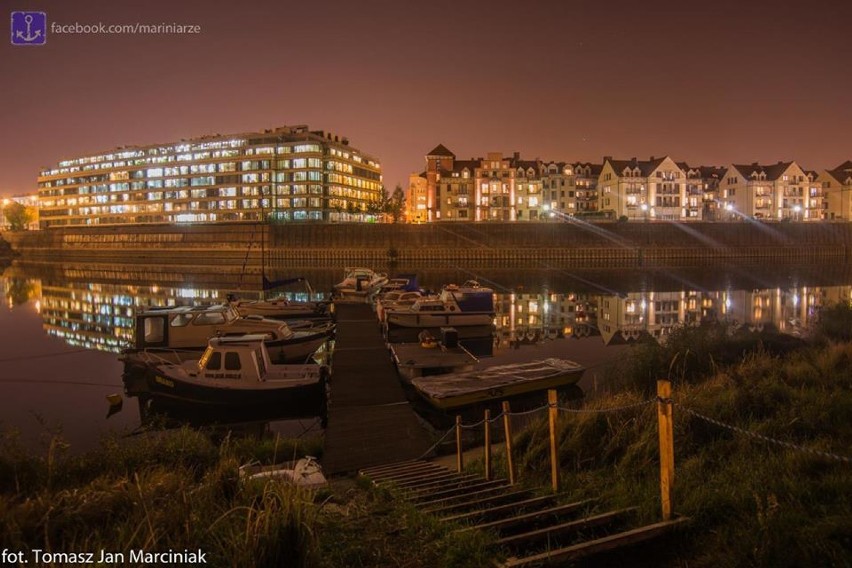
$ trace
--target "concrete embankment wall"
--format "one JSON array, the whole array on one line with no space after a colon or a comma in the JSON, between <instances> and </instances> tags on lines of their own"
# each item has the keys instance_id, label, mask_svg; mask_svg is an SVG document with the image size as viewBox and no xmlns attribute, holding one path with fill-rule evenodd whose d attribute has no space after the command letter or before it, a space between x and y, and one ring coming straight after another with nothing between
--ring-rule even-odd
<instances>
[{"instance_id":1,"label":"concrete embankment wall","mask_svg":"<svg viewBox=\"0 0 852 568\"><path fill-rule=\"evenodd\" d=\"M260 264L261 241L270 266L294 266L403 263L411 265L446 265L457 263L473 266L551 265L570 266L660 266L743 260L790 261L809 259L848 262L852 253L852 223L697 223L683 224L652 222L648 223L444 223L423 225L355 224L297 224L263 227L253 224L73 228L4 235L16 251L28 259L122 261L149 262L153 264Z\"/></svg>"}]
</instances>

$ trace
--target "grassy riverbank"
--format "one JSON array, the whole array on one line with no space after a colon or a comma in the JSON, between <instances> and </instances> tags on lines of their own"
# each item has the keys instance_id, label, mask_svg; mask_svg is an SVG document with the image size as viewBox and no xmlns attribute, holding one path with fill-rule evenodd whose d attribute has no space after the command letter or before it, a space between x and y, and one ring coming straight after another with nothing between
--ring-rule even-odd
<instances>
[{"instance_id":1,"label":"grassy riverbank","mask_svg":"<svg viewBox=\"0 0 852 568\"><path fill-rule=\"evenodd\" d=\"M733 352L746 341L741 337L713 342L708 329L685 331L665 346L643 346L621 368L621 377L632 389L596 401L589 406L611 412L559 415L558 432L562 488L576 498L600 498L614 507L639 505L643 519L649 523L659 518L659 474L656 403L619 411L615 409L649 400L655 382L645 375L653 360L668 357L669 365L657 365L656 379L672 373L675 407L675 512L693 519L688 531L647 555L609 559L635 565L693 567L738 566L784 567L852 565L852 464L831 456L852 457L852 343L828 340L850 330L836 322L848 317L852 309L839 307L825 319L813 343L786 346L791 350L768 349L759 341L723 364L724 352ZM519 466L526 483L548 484L550 470L548 429L544 420L518 436ZM712 423L697 414L743 430L794 445L802 449L775 444ZM692 358L717 361L715 365L693 366Z\"/></svg>"},{"instance_id":2,"label":"grassy riverbank","mask_svg":"<svg viewBox=\"0 0 852 568\"><path fill-rule=\"evenodd\" d=\"M134 439L105 439L100 449L81 456L66 456L64 442L53 436L42 456L31 456L31 449L21 447L12 433L4 434L0 451L0 530L4 548L23 551L37 549L64 553L94 551L177 551L201 549L211 566L315 566L316 535L312 529L317 517L316 495L279 482L247 482L240 479L239 466L248 462L275 463L320 450L318 441L246 440L226 439L218 445L203 433L186 428Z\"/></svg>"}]
</instances>

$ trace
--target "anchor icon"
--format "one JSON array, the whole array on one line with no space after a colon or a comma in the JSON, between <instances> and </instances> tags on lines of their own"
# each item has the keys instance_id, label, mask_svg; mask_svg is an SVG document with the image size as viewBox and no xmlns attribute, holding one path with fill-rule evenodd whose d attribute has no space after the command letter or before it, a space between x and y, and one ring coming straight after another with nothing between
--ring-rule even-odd
<instances>
[{"instance_id":1,"label":"anchor icon","mask_svg":"<svg viewBox=\"0 0 852 568\"><path fill-rule=\"evenodd\" d=\"M33 16L28 14L23 18L26 24L27 30L27 34L25 37L20 29L17 32L15 36L27 42L32 42L42 36L42 30L36 30L34 34L31 31Z\"/></svg>"},{"instance_id":2,"label":"anchor icon","mask_svg":"<svg viewBox=\"0 0 852 568\"><path fill-rule=\"evenodd\" d=\"M12 12L12 43L16 45L43 45L46 40L46 14L42 12Z\"/></svg>"}]
</instances>

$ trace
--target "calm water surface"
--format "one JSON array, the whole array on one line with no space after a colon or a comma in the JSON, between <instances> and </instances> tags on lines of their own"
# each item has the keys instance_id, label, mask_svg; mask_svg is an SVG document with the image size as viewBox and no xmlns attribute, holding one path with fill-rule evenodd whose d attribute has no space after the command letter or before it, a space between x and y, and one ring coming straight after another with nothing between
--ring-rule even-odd
<instances>
[{"instance_id":1,"label":"calm water surface","mask_svg":"<svg viewBox=\"0 0 852 568\"><path fill-rule=\"evenodd\" d=\"M600 386L601 368L624 354L630 344L652 338L660 340L676 325L719 319L757 330L771 325L786 333L802 335L825 303L852 299L852 267L844 265L824 266L742 266L712 269L604 270L422 269L401 266L388 272L417 272L421 286L434 289L473 278L497 291L496 334L478 349L491 355L483 359L483 366L546 357L561 357L575 360L589 368L579 385L589 394ZM41 452L49 434L60 430L76 452L92 447L106 431L125 435L141 428L144 413L136 399L125 399L120 411L109 414L108 394L123 394L122 365L117 359L118 351L133 342L133 319L137 310L149 306L202 304L222 301L227 292L240 288L246 298L258 294L260 276L240 276L240 267L152 268L137 265L33 264L17 262L4 270L0 285L0 425L18 430L33 452ZM296 269L273 277L306 276L315 288L313 293L303 290L291 293L296 298L321 298L343 274L342 268ZM291 436L318 429L317 420L303 419L246 425L246 430L277 431Z\"/></svg>"}]
</instances>

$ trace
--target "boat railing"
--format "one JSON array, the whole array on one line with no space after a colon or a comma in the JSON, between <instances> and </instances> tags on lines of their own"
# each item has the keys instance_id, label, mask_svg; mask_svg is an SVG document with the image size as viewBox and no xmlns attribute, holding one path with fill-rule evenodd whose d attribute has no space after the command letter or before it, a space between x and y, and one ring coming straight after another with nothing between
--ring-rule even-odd
<instances>
[{"instance_id":1,"label":"boat railing","mask_svg":"<svg viewBox=\"0 0 852 568\"><path fill-rule=\"evenodd\" d=\"M141 361L148 365L173 364L177 364L183 359L185 354L194 354L200 357L201 352L194 350L187 350L173 349L157 348L157 351L146 349L139 350L136 354ZM172 356L170 359L168 355Z\"/></svg>"}]
</instances>

